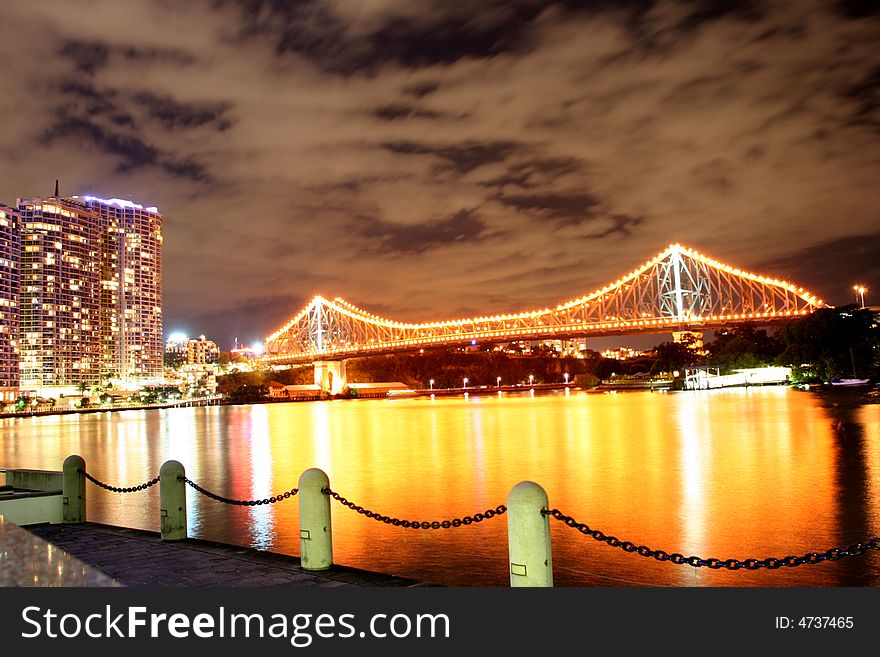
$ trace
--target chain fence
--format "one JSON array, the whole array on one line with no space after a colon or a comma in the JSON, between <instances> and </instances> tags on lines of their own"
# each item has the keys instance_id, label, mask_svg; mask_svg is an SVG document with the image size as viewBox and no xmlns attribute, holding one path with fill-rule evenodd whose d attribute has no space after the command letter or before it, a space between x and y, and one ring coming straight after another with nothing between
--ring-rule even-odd
<instances>
[{"instance_id":1,"label":"chain fence","mask_svg":"<svg viewBox=\"0 0 880 657\"><path fill-rule=\"evenodd\" d=\"M99 487L112 492L121 493L130 493L144 490L154 485L160 481L158 476L153 479L139 485L130 487L118 487L112 486L100 481L87 472L82 470L77 470L88 480Z\"/></svg>"},{"instance_id":2,"label":"chain fence","mask_svg":"<svg viewBox=\"0 0 880 657\"><path fill-rule=\"evenodd\" d=\"M712 569L744 570L774 569L833 561L847 557L863 555L870 550L880 551L880 537L875 537L840 548L832 548L823 552L810 552L801 556L791 555L780 558L748 559L743 560L733 559L704 558L657 550L609 535L594 529L555 508L542 510L542 514L550 516L577 531L607 545L662 562L668 561L678 565L689 565L696 568L705 567ZM504 504L475 514L452 519L421 521L396 518L375 512L356 504L326 486L321 491L344 506L366 517L389 525L413 529L432 530L455 528L470 525L505 514L508 510ZM180 477L182 481L201 494L221 503L238 506L256 506L276 503L296 496L299 492L298 487L264 499L244 500L228 498L208 490L187 477ZM77 470L88 480L99 487L115 493L129 493L142 491L161 481L159 476L136 486L126 487L111 486L99 480L84 470Z\"/></svg>"},{"instance_id":3,"label":"chain fence","mask_svg":"<svg viewBox=\"0 0 880 657\"><path fill-rule=\"evenodd\" d=\"M865 542L854 543L844 548L833 548L823 552L811 552L801 556L790 555L782 558L748 559L743 560L733 559L722 560L715 558L704 559L696 556L686 557L679 553L668 553L662 550L653 550L643 545L637 546L629 541L622 541L618 538L593 529L556 509L545 510L541 513L551 516L583 534L612 547L617 547L629 553L635 553L643 557L655 559L662 562L669 561L678 565L686 564L696 568L705 567L712 569L746 570L775 569L838 560L845 557L862 555L869 550L880 550L880 537L874 537Z\"/></svg>"},{"instance_id":4,"label":"chain fence","mask_svg":"<svg viewBox=\"0 0 880 657\"><path fill-rule=\"evenodd\" d=\"M239 500L228 498L207 490L188 478L184 477L183 480L188 485L200 493L212 499L225 504L240 506L255 506L260 505L273 504L292 497L298 494L298 489L294 488L286 492L263 499L253 500Z\"/></svg>"},{"instance_id":5,"label":"chain fence","mask_svg":"<svg viewBox=\"0 0 880 657\"><path fill-rule=\"evenodd\" d=\"M469 525L504 514L507 510L507 506L499 505L493 509L489 509L484 512L458 518L439 521L415 521L391 517L374 512L350 501L329 488L325 487L322 492L330 496L344 506L349 508L360 514L383 523L406 528L430 530L445 529Z\"/></svg>"}]
</instances>

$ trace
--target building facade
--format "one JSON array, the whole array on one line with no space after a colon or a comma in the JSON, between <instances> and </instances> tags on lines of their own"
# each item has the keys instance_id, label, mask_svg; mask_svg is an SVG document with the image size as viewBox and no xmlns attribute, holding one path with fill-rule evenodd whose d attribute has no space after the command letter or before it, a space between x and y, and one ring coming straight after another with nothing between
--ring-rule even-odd
<instances>
[{"instance_id":1,"label":"building facade","mask_svg":"<svg viewBox=\"0 0 880 657\"><path fill-rule=\"evenodd\" d=\"M18 395L20 384L18 342L18 330L20 318L19 301L20 271L20 241L19 216L16 209L0 204L0 402L7 403L13 401Z\"/></svg>"},{"instance_id":2,"label":"building facade","mask_svg":"<svg viewBox=\"0 0 880 657\"><path fill-rule=\"evenodd\" d=\"M101 221L100 277L101 378L128 382L161 380L163 376L162 253L163 236L162 232L163 218L156 207L147 207L122 199L107 199L86 196L77 198L99 216Z\"/></svg>"},{"instance_id":3,"label":"building facade","mask_svg":"<svg viewBox=\"0 0 880 657\"><path fill-rule=\"evenodd\" d=\"M19 346L20 358L20 385L29 389L61 386L89 388L99 384L101 379L99 312L99 282L100 216L83 203L75 200L53 197L48 199L18 199L17 204L20 219L21 253Z\"/></svg>"},{"instance_id":4,"label":"building facade","mask_svg":"<svg viewBox=\"0 0 880 657\"><path fill-rule=\"evenodd\" d=\"M208 340L203 335L196 339L189 339L187 342L187 349L186 360L187 364L193 364L202 365L219 363L220 350L218 346L215 342Z\"/></svg>"}]
</instances>

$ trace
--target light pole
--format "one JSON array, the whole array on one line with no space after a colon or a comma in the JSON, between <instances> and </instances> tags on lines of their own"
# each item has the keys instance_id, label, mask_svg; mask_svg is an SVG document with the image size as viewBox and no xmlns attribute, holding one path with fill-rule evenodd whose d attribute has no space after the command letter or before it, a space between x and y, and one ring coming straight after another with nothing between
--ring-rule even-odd
<instances>
[{"instance_id":1,"label":"light pole","mask_svg":"<svg viewBox=\"0 0 880 657\"><path fill-rule=\"evenodd\" d=\"M466 388L467 388L468 384L468 379L466 376L463 380L463 387Z\"/></svg>"},{"instance_id":2,"label":"light pole","mask_svg":"<svg viewBox=\"0 0 880 657\"><path fill-rule=\"evenodd\" d=\"M853 290L857 293L858 297L857 297L860 301L861 309L865 308L864 298L864 294L868 291L864 285L858 284L853 286Z\"/></svg>"},{"instance_id":3,"label":"light pole","mask_svg":"<svg viewBox=\"0 0 880 657\"><path fill-rule=\"evenodd\" d=\"M501 384L501 378L500 376L496 378L497 386L498 387L500 388Z\"/></svg>"},{"instance_id":4,"label":"light pole","mask_svg":"<svg viewBox=\"0 0 880 657\"><path fill-rule=\"evenodd\" d=\"M533 385L534 375L530 374L529 377L529 385L531 386Z\"/></svg>"},{"instance_id":5,"label":"light pole","mask_svg":"<svg viewBox=\"0 0 880 657\"><path fill-rule=\"evenodd\" d=\"M568 385L569 379L569 373L567 372L564 373L565 384Z\"/></svg>"},{"instance_id":6,"label":"light pole","mask_svg":"<svg viewBox=\"0 0 880 657\"><path fill-rule=\"evenodd\" d=\"M435 382L433 378L429 380L429 385L431 390L433 390L433 386Z\"/></svg>"}]
</instances>

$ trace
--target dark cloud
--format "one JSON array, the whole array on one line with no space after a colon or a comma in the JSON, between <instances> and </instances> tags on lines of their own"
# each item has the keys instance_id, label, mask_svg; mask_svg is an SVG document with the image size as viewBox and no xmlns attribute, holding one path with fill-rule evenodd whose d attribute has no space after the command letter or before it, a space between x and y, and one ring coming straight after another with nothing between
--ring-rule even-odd
<instances>
[{"instance_id":1,"label":"dark cloud","mask_svg":"<svg viewBox=\"0 0 880 657\"><path fill-rule=\"evenodd\" d=\"M448 218L419 224L407 225L393 223L366 217L360 217L350 226L364 237L375 241L382 252L389 252L399 254L418 254L434 248L459 242L473 242L482 238L486 225L477 215L475 211L470 209L464 209Z\"/></svg>"},{"instance_id":2,"label":"dark cloud","mask_svg":"<svg viewBox=\"0 0 880 657\"><path fill-rule=\"evenodd\" d=\"M835 6L839 12L848 18L853 19L861 19L880 14L880 4L875 0L837 0Z\"/></svg>"},{"instance_id":3,"label":"dark cloud","mask_svg":"<svg viewBox=\"0 0 880 657\"><path fill-rule=\"evenodd\" d=\"M852 85L843 93L843 97L852 102L854 106L850 119L850 124L867 126L880 133L880 66L876 66L872 72L856 84Z\"/></svg>"},{"instance_id":4,"label":"dark cloud","mask_svg":"<svg viewBox=\"0 0 880 657\"><path fill-rule=\"evenodd\" d=\"M145 91L133 94L132 98L137 104L145 109L150 117L157 120L167 129L176 129L180 128L191 129L206 125L211 125L219 131L224 131L233 125L232 119L228 116L230 108L229 103L199 103L178 101L166 95L160 95Z\"/></svg>"},{"instance_id":5,"label":"dark cloud","mask_svg":"<svg viewBox=\"0 0 880 657\"><path fill-rule=\"evenodd\" d=\"M239 35L242 40L267 37L274 39L276 54L294 53L308 59L326 71L337 74L350 75L361 72L375 74L382 65L393 64L408 68L418 68L449 65L466 58L487 59L503 54L526 54L538 45L530 28L538 17L551 10L564 14L611 12L643 12L653 4L653 0L491 0L455 2L443 0L425 0L416 15L388 10L368 30L352 33L346 20L330 6L318 0L302 0L295 2L280 0L218 0L218 6L238 7L240 19ZM697 24L725 14L714 3L700 2L689 20ZM428 86L426 93L435 91Z\"/></svg>"},{"instance_id":6,"label":"dark cloud","mask_svg":"<svg viewBox=\"0 0 880 657\"><path fill-rule=\"evenodd\" d=\"M433 93L440 88L440 83L435 81L425 81L406 86L403 90L404 94L420 99Z\"/></svg>"},{"instance_id":7,"label":"dark cloud","mask_svg":"<svg viewBox=\"0 0 880 657\"><path fill-rule=\"evenodd\" d=\"M105 67L111 62L111 58L117 56L128 62L155 63L167 63L182 66L193 64L196 60L195 56L185 50L177 49L150 47L137 47L129 45L111 45L102 41L89 41L74 39L62 41L58 51L61 56L72 61L76 71L92 76L100 69Z\"/></svg>"},{"instance_id":8,"label":"dark cloud","mask_svg":"<svg viewBox=\"0 0 880 657\"><path fill-rule=\"evenodd\" d=\"M79 72L92 75L107 63L109 56L109 49L107 45L99 42L87 42L76 40L65 41L59 49L59 54L73 61L75 69Z\"/></svg>"},{"instance_id":9,"label":"dark cloud","mask_svg":"<svg viewBox=\"0 0 880 657\"><path fill-rule=\"evenodd\" d=\"M75 107L87 114L92 115L116 111L117 107L117 92L105 89L100 90L88 81L77 81L68 79L60 81L59 88L69 110Z\"/></svg>"},{"instance_id":10,"label":"dark cloud","mask_svg":"<svg viewBox=\"0 0 880 657\"><path fill-rule=\"evenodd\" d=\"M160 154L158 150L137 137L107 130L98 124L86 118L68 116L62 117L48 130L42 136L42 140L49 145L61 141L73 141L85 146L92 146L120 158L119 171L126 171L146 166L158 165Z\"/></svg>"},{"instance_id":11,"label":"dark cloud","mask_svg":"<svg viewBox=\"0 0 880 657\"><path fill-rule=\"evenodd\" d=\"M789 278L812 292L821 294L821 290L851 290L854 284L865 284L874 296L880 288L880 232L839 238L817 244L801 249L782 257L765 261L759 264L760 271L770 271L783 278ZM855 301L855 296L844 293L839 303L847 303Z\"/></svg>"},{"instance_id":12,"label":"dark cloud","mask_svg":"<svg viewBox=\"0 0 880 657\"><path fill-rule=\"evenodd\" d=\"M585 162L577 158L548 158L537 158L510 165L505 173L480 183L483 187L494 187L503 188L509 186L528 189L551 183L563 176L582 171L585 166Z\"/></svg>"},{"instance_id":13,"label":"dark cloud","mask_svg":"<svg viewBox=\"0 0 880 657\"><path fill-rule=\"evenodd\" d=\"M545 193L499 195L496 199L503 204L521 211L536 218L553 220L556 227L581 224L596 219L599 215L602 204L599 198L592 194L583 192L559 193L549 192Z\"/></svg>"},{"instance_id":14,"label":"dark cloud","mask_svg":"<svg viewBox=\"0 0 880 657\"><path fill-rule=\"evenodd\" d=\"M684 4L688 11L685 17L678 23L677 28L684 30L692 30L713 22L728 18L750 22L758 22L765 14L763 3L756 0L739 0L731 2L730 0L685 0Z\"/></svg>"},{"instance_id":15,"label":"dark cloud","mask_svg":"<svg viewBox=\"0 0 880 657\"><path fill-rule=\"evenodd\" d=\"M505 161L513 153L521 147L520 143L509 141L493 141L485 142L471 141L437 146L408 141L395 141L381 144L382 148L394 153L404 155L428 155L443 161L442 169L450 169L460 174L464 174L486 165Z\"/></svg>"},{"instance_id":16,"label":"dark cloud","mask_svg":"<svg viewBox=\"0 0 880 657\"><path fill-rule=\"evenodd\" d=\"M614 235L618 235L625 237L632 235L634 228L644 223L644 217L636 217L624 214L614 214L606 218L612 223L605 229L594 233L586 234L583 238L591 240L602 239Z\"/></svg>"},{"instance_id":17,"label":"dark cloud","mask_svg":"<svg viewBox=\"0 0 880 657\"><path fill-rule=\"evenodd\" d=\"M90 147L118 157L117 171L126 172L145 167L155 167L170 174L198 182L210 180L205 167L189 158L181 158L161 151L137 136L108 129L87 118L72 116L60 116L53 126L41 134L41 141L48 145L64 142L73 142L81 146Z\"/></svg>"},{"instance_id":18,"label":"dark cloud","mask_svg":"<svg viewBox=\"0 0 880 657\"><path fill-rule=\"evenodd\" d=\"M371 115L383 121L393 121L407 119L425 119L436 120L444 117L444 114L435 111L422 109L410 105L402 104L389 104L377 108L372 111Z\"/></svg>"}]
</instances>

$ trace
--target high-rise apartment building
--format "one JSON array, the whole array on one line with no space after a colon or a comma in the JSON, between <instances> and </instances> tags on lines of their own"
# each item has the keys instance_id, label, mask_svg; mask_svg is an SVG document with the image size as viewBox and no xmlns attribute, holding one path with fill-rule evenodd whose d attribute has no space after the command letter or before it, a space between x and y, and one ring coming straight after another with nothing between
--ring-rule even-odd
<instances>
[{"instance_id":1,"label":"high-rise apartment building","mask_svg":"<svg viewBox=\"0 0 880 657\"><path fill-rule=\"evenodd\" d=\"M20 307L19 342L21 387L38 389L55 386L71 386L92 387L100 382L99 280L101 217L84 203L76 200L53 197L48 199L18 199L17 205L20 217L21 246Z\"/></svg>"},{"instance_id":2,"label":"high-rise apartment building","mask_svg":"<svg viewBox=\"0 0 880 657\"><path fill-rule=\"evenodd\" d=\"M17 344L19 317L20 247L19 217L16 209L0 204L0 402L11 402L18 396L20 376L19 371L19 357Z\"/></svg>"},{"instance_id":3,"label":"high-rise apartment building","mask_svg":"<svg viewBox=\"0 0 880 657\"><path fill-rule=\"evenodd\" d=\"M82 202L100 217L100 307L101 365L102 378L127 381L157 380L162 378L164 350L162 304L162 216L155 207L147 207L122 199L107 199L86 196L72 198Z\"/></svg>"},{"instance_id":4,"label":"high-rise apartment building","mask_svg":"<svg viewBox=\"0 0 880 657\"><path fill-rule=\"evenodd\" d=\"M91 388L107 380L136 381L160 380L163 375L163 334L161 288L162 217L155 207L145 207L126 200L89 197L60 198L57 194L47 199L17 199L17 218L7 219L11 226L18 220L18 230L9 229L20 236L20 280L10 288L18 290L18 338L20 385L24 388L70 387ZM4 273L4 287L0 287L0 305L6 293ZM9 259L0 256L0 269ZM0 335L0 358L4 343Z\"/></svg>"}]
</instances>

